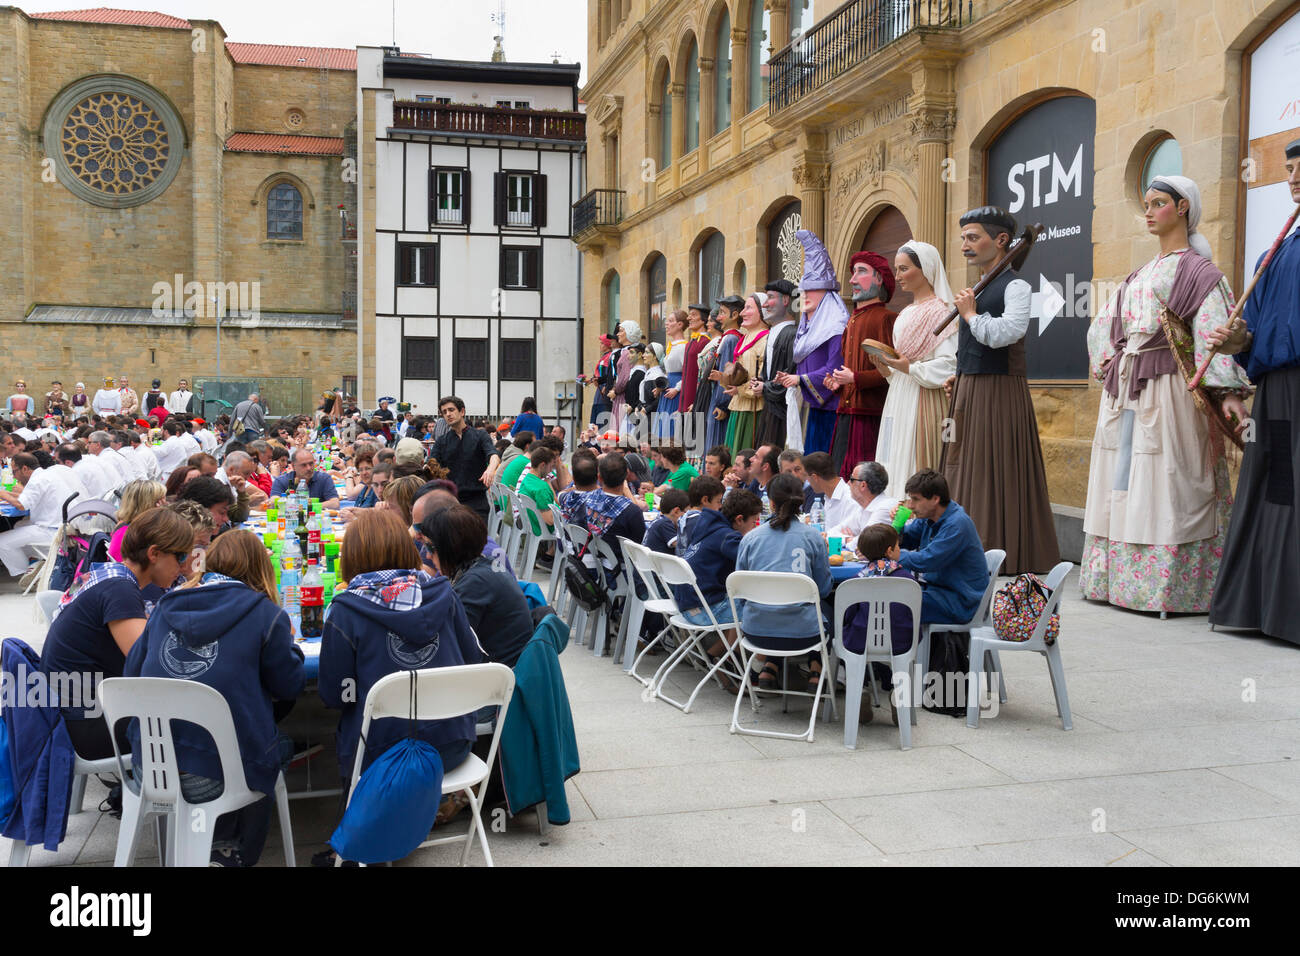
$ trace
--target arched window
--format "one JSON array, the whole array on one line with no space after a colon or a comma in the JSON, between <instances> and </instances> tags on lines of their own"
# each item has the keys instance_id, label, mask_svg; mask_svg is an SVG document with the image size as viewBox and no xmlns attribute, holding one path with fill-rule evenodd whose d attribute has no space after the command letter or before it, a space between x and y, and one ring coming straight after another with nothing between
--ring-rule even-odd
<instances>
[{"instance_id":1,"label":"arched window","mask_svg":"<svg viewBox=\"0 0 1300 956\"><path fill-rule=\"evenodd\" d=\"M1150 147L1144 159L1138 189L1139 202L1143 197L1152 179L1165 175L1183 175L1183 160L1181 147L1177 140L1171 136L1165 136Z\"/></svg>"},{"instance_id":2,"label":"arched window","mask_svg":"<svg viewBox=\"0 0 1300 956\"><path fill-rule=\"evenodd\" d=\"M303 236L303 204L300 192L290 183L280 183L270 189L267 196L267 239L301 240Z\"/></svg>"},{"instance_id":3,"label":"arched window","mask_svg":"<svg viewBox=\"0 0 1300 956\"><path fill-rule=\"evenodd\" d=\"M672 163L672 111L671 78L669 71L665 68L663 85L661 93L660 128L660 168L665 169Z\"/></svg>"},{"instance_id":4,"label":"arched window","mask_svg":"<svg viewBox=\"0 0 1300 956\"><path fill-rule=\"evenodd\" d=\"M700 81L698 61L698 50L696 42L692 39L688 52L686 64L686 112L684 152L689 152L697 148L699 143Z\"/></svg>"},{"instance_id":5,"label":"arched window","mask_svg":"<svg viewBox=\"0 0 1300 956\"><path fill-rule=\"evenodd\" d=\"M770 14L764 7L764 0L752 0L748 43L749 63L749 82L748 111L753 112L768 101L768 39L770 32Z\"/></svg>"},{"instance_id":6,"label":"arched window","mask_svg":"<svg viewBox=\"0 0 1300 956\"><path fill-rule=\"evenodd\" d=\"M664 324L667 293L666 258L662 255L657 255L649 265L646 271L649 306L648 315L649 319L647 331L650 340L664 344L666 340Z\"/></svg>"},{"instance_id":7,"label":"arched window","mask_svg":"<svg viewBox=\"0 0 1300 956\"><path fill-rule=\"evenodd\" d=\"M729 14L724 7L718 27L717 45L715 63L715 120L713 133L718 133L729 127L731 120L731 95L732 71L731 30Z\"/></svg>"},{"instance_id":8,"label":"arched window","mask_svg":"<svg viewBox=\"0 0 1300 956\"><path fill-rule=\"evenodd\" d=\"M606 286L606 308L608 320L607 327L610 334L614 334L617 327L620 322L620 277L616 271L611 273Z\"/></svg>"},{"instance_id":9,"label":"arched window","mask_svg":"<svg viewBox=\"0 0 1300 956\"><path fill-rule=\"evenodd\" d=\"M714 232L700 248L698 266L700 302L712 304L724 295L724 269L725 241L721 232Z\"/></svg>"}]
</instances>

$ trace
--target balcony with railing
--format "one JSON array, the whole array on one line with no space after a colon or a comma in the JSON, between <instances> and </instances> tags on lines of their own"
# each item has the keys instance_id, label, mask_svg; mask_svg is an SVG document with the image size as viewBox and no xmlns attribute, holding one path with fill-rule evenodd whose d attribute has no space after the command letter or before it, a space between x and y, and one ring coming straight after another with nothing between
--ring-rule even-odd
<instances>
[{"instance_id":1,"label":"balcony with railing","mask_svg":"<svg viewBox=\"0 0 1300 956\"><path fill-rule=\"evenodd\" d=\"M772 58L769 65L770 84L769 116L773 116L796 104L804 97L865 62L874 54L909 34L926 30L954 30L971 23L974 17L974 0L849 0Z\"/></svg>"},{"instance_id":2,"label":"balcony with railing","mask_svg":"<svg viewBox=\"0 0 1300 956\"><path fill-rule=\"evenodd\" d=\"M572 207L572 229L573 241L581 245L602 244L601 237L617 236L617 226L623 219L626 194L623 190L595 189L582 196Z\"/></svg>"},{"instance_id":3,"label":"balcony with railing","mask_svg":"<svg viewBox=\"0 0 1300 956\"><path fill-rule=\"evenodd\" d=\"M517 139L552 140L580 143L585 142L585 115L579 112L547 110L512 109L461 104L439 104L398 100L393 106L393 129L426 131L480 138L504 137Z\"/></svg>"}]
</instances>

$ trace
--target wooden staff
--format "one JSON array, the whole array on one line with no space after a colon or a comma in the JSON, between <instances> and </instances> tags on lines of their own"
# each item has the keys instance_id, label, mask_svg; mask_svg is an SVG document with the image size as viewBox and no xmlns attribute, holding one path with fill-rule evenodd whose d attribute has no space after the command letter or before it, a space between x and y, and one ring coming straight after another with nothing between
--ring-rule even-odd
<instances>
[{"instance_id":1,"label":"wooden staff","mask_svg":"<svg viewBox=\"0 0 1300 956\"><path fill-rule=\"evenodd\" d=\"M1045 230L1040 222L1031 225L1027 225L1019 237L1011 244L1003 255L971 291L977 296L996 278L1009 267L1018 270L1022 267L1036 239ZM938 336L960 315L955 306L941 324L934 329L933 335Z\"/></svg>"},{"instance_id":2,"label":"wooden staff","mask_svg":"<svg viewBox=\"0 0 1300 956\"><path fill-rule=\"evenodd\" d=\"M1300 205L1297 206L1261 262L1257 270L1239 299L1228 319L1226 327L1230 329L1239 319L1245 304L1256 284L1272 260L1279 247L1294 225L1300 212ZM1192 391L1199 386L1209 366L1219 347L1215 346L1210 351L1187 386L1188 390Z\"/></svg>"}]
</instances>

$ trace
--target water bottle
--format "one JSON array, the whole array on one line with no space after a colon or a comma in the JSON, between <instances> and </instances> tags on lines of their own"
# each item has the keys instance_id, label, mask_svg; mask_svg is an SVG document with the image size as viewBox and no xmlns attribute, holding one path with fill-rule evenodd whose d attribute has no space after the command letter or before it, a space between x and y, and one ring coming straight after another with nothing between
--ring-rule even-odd
<instances>
[{"instance_id":1,"label":"water bottle","mask_svg":"<svg viewBox=\"0 0 1300 956\"><path fill-rule=\"evenodd\" d=\"M764 520L771 516L772 511L766 487L764 487L761 492L760 499L762 516Z\"/></svg>"},{"instance_id":2,"label":"water bottle","mask_svg":"<svg viewBox=\"0 0 1300 956\"><path fill-rule=\"evenodd\" d=\"M305 515L308 510L310 500L306 480L299 478L297 485L298 510Z\"/></svg>"},{"instance_id":3,"label":"water bottle","mask_svg":"<svg viewBox=\"0 0 1300 956\"><path fill-rule=\"evenodd\" d=\"M5 491L13 491L15 487L15 483L11 467L6 463L0 473L0 483Z\"/></svg>"},{"instance_id":4,"label":"water bottle","mask_svg":"<svg viewBox=\"0 0 1300 956\"><path fill-rule=\"evenodd\" d=\"M814 529L820 532L825 530L825 512L821 498L815 499L811 514L811 518Z\"/></svg>"},{"instance_id":5,"label":"water bottle","mask_svg":"<svg viewBox=\"0 0 1300 956\"><path fill-rule=\"evenodd\" d=\"M288 551L283 556L283 565L280 577L280 588L281 606L292 617L299 613L300 600L298 564L298 557L294 551Z\"/></svg>"},{"instance_id":6,"label":"water bottle","mask_svg":"<svg viewBox=\"0 0 1300 956\"><path fill-rule=\"evenodd\" d=\"M319 563L321 555L321 523L319 514L313 513L308 518L306 525L306 552L305 556L309 562Z\"/></svg>"}]
</instances>

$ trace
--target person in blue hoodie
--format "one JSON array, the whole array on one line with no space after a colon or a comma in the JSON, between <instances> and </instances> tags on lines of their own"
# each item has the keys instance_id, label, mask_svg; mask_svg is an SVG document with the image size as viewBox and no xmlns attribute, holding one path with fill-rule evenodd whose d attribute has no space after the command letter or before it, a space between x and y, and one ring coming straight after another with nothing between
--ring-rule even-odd
<instances>
[{"instance_id":1,"label":"person in blue hoodie","mask_svg":"<svg viewBox=\"0 0 1300 956\"><path fill-rule=\"evenodd\" d=\"M352 520L340 550L338 572L347 589L337 591L326 617L320 653L319 691L325 706L342 711L337 734L338 759L345 790L351 780L367 695L376 682L391 673L482 662L485 657L448 578L421 571L421 559L403 521L391 510L366 510ZM467 757L476 738L473 714L417 724L416 735L437 749L448 773ZM363 770L378 756L410 733L409 721L390 718L373 722L364 745Z\"/></svg>"},{"instance_id":2,"label":"person in blue hoodie","mask_svg":"<svg viewBox=\"0 0 1300 956\"><path fill-rule=\"evenodd\" d=\"M771 479L766 489L773 513L769 522L744 539L736 557L735 569L806 574L811 577L822 599L830 594L832 586L827 545L820 533L797 519L805 501L803 485L793 474L785 473ZM776 650L803 648L817 639L819 609L806 604L792 607L745 601L738 603L742 629L751 644ZM776 662L765 660L758 679L759 690L773 690L781 676ZM808 662L810 692L815 692L819 683L822 663L814 651Z\"/></svg>"},{"instance_id":3,"label":"person in blue hoodie","mask_svg":"<svg viewBox=\"0 0 1300 956\"><path fill-rule=\"evenodd\" d=\"M705 506L691 525L691 543L678 555L690 565L696 576L697 585L716 621L721 624L734 622L725 585L727 576L736 568L737 553L743 537L758 526L762 502L748 490L737 489L722 502L720 510ZM687 620L696 625L709 625L709 618L692 588L684 585L674 586L674 595ZM715 663L724 649L720 640L705 650ZM734 641L734 632L728 632L728 642ZM717 481L697 478L696 481Z\"/></svg>"},{"instance_id":4,"label":"person in blue hoodie","mask_svg":"<svg viewBox=\"0 0 1300 956\"><path fill-rule=\"evenodd\" d=\"M261 540L250 531L235 529L219 537L207 553L204 572L186 585L164 594L126 660L124 675L192 680L217 689L229 703L247 786L266 795L263 799L215 821L211 862L220 866L253 866L258 861L269 829L277 778L293 752L292 744L276 730L274 701L295 701L305 685L302 652L294 645L289 617L275 602L276 591L272 565ZM220 757L208 732L180 721L171 727L185 800L199 804L220 795L223 778ZM139 753L139 727L134 721L129 732L133 752Z\"/></svg>"},{"instance_id":5,"label":"person in blue hoodie","mask_svg":"<svg viewBox=\"0 0 1300 956\"><path fill-rule=\"evenodd\" d=\"M937 471L925 468L908 478L904 488L913 518L906 523L900 535L901 553L898 564L923 578L922 624L963 624L969 621L978 608L988 581L988 571L980 536L972 520L960 504L950 500L947 480Z\"/></svg>"}]
</instances>

